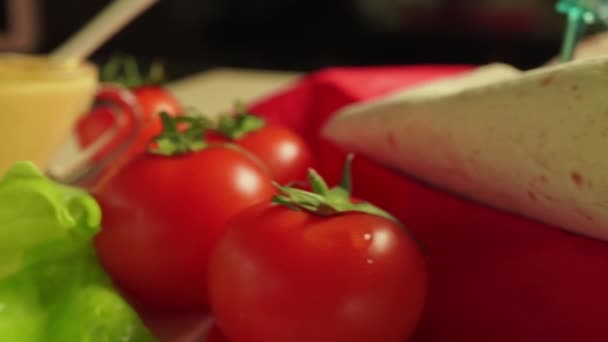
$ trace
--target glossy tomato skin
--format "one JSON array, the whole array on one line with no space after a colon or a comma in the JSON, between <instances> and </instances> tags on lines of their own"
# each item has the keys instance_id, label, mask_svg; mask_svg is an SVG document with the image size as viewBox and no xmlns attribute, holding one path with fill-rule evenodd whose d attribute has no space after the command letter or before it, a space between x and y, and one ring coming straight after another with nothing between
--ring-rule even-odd
<instances>
[{"instance_id":1,"label":"glossy tomato skin","mask_svg":"<svg viewBox=\"0 0 608 342\"><path fill-rule=\"evenodd\" d=\"M129 137L135 133L139 133L139 124L142 114L137 99L131 91L126 88L114 85L104 85L97 91L94 103L89 112L79 118L75 126L76 136L81 147L86 148L90 147L93 143L102 138L103 135L113 131L112 139L101 149L91 157L91 161L98 163L108 156L111 153L121 148L121 146Z\"/></svg>"},{"instance_id":2,"label":"glossy tomato skin","mask_svg":"<svg viewBox=\"0 0 608 342\"><path fill-rule=\"evenodd\" d=\"M361 213L347 213L331 217L319 217L303 211L295 211L282 206L261 205L246 211L231 220L224 235L213 251L210 267L209 285L212 310L219 326L230 341L265 342L404 342L413 333L424 307L427 284L425 262L415 243L403 229L391 221Z\"/></svg>"},{"instance_id":3,"label":"glossy tomato skin","mask_svg":"<svg viewBox=\"0 0 608 342\"><path fill-rule=\"evenodd\" d=\"M279 125L267 124L264 127L256 131L251 132L236 140L235 143L251 152L267 165L273 176L276 181L281 184L286 184L290 182L306 179L308 169L316 167L314 156L310 148L302 138L294 132L287 128ZM230 140L216 133L210 133L207 138L208 141L228 141Z\"/></svg>"},{"instance_id":4,"label":"glossy tomato skin","mask_svg":"<svg viewBox=\"0 0 608 342\"><path fill-rule=\"evenodd\" d=\"M145 116L150 116L157 115L162 112L164 112L172 116L176 116L183 113L183 109L180 103L170 91L160 86L142 86L131 89L138 100L139 103Z\"/></svg>"},{"instance_id":5,"label":"glossy tomato skin","mask_svg":"<svg viewBox=\"0 0 608 342\"><path fill-rule=\"evenodd\" d=\"M217 325L213 324L210 329L208 334L206 337L206 342L229 342L219 329Z\"/></svg>"},{"instance_id":6,"label":"glossy tomato skin","mask_svg":"<svg viewBox=\"0 0 608 342\"><path fill-rule=\"evenodd\" d=\"M199 152L174 157L154 156L146 153L130 162L98 189L95 195L103 211L102 229L95 239L96 249L101 263L117 284L138 303L147 308L169 310L203 309L208 304L207 291L207 272L209 251L222 233L225 222L240 211L261 201L268 201L275 192L270 176L256 161L236 149L218 145L209 147Z\"/></svg>"},{"instance_id":7,"label":"glossy tomato skin","mask_svg":"<svg viewBox=\"0 0 608 342\"><path fill-rule=\"evenodd\" d=\"M76 126L77 136L81 145L86 148L106 132L115 127L119 130L119 136L112 145L107 148L116 148L118 142L123 143L129 134L135 133L137 136L130 149L130 156L144 152L151 138L159 134L162 130L162 124L158 113L165 112L174 117L182 114L183 110L176 98L167 90L157 86L144 86L136 88L130 90L119 86L105 85L101 89L97 96L103 102L94 108L86 115L80 118ZM133 127L123 127L124 123L116 121L110 110L129 110L123 107L128 103L114 103L106 98L105 93L115 93L116 98L122 98L133 97L130 109L136 112L137 120L137 130L133 133ZM100 155L109 152L104 150Z\"/></svg>"},{"instance_id":8,"label":"glossy tomato skin","mask_svg":"<svg viewBox=\"0 0 608 342\"><path fill-rule=\"evenodd\" d=\"M150 140L162 132L162 124L159 113L164 112L173 117L179 116L183 114L183 109L178 101L169 90L159 86L142 86L131 89L137 100L142 113L141 124L141 131L131 150L131 157L144 152L147 148Z\"/></svg>"},{"instance_id":9,"label":"glossy tomato skin","mask_svg":"<svg viewBox=\"0 0 608 342\"><path fill-rule=\"evenodd\" d=\"M78 120L75 126L76 134L80 148L86 148L90 146L97 140L101 138L105 132L116 129L117 138L112 141L97 153L92 156L91 161L96 162L100 162L106 156L118 147L121 141L124 141L131 127L122 127L126 124L116 122L115 114L111 111L118 110L109 106L97 106L90 109L87 115Z\"/></svg>"}]
</instances>

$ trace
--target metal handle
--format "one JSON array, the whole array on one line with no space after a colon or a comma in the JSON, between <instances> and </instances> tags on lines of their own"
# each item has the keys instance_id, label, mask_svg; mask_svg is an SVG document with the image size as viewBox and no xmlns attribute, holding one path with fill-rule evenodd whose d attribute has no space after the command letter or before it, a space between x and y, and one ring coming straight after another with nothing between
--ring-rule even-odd
<instances>
[{"instance_id":1,"label":"metal handle","mask_svg":"<svg viewBox=\"0 0 608 342\"><path fill-rule=\"evenodd\" d=\"M141 111L136 98L129 90L115 86L105 86L98 93L95 99L97 104L112 107L111 113L114 117L114 127L106 132L83 150L75 149L77 151L66 160L52 162L47 171L47 176L60 183L87 187L96 179L120 159L134 143L142 130L141 123ZM64 147L77 144L74 133ZM127 127L126 137L121 138L121 127ZM119 145L114 148L106 149L113 145Z\"/></svg>"}]
</instances>

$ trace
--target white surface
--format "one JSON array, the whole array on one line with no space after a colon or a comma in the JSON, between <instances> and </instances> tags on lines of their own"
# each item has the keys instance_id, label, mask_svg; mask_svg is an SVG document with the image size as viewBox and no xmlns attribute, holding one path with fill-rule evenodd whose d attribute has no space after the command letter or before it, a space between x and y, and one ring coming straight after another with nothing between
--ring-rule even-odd
<instances>
[{"instance_id":1,"label":"white surface","mask_svg":"<svg viewBox=\"0 0 608 342\"><path fill-rule=\"evenodd\" d=\"M254 101L272 94L288 86L299 78L299 74L286 72L257 71L238 69L215 69L210 71L197 74L169 84L168 87L185 107L194 107L201 111L205 114L214 117L223 112L231 109L236 100L247 102Z\"/></svg>"}]
</instances>

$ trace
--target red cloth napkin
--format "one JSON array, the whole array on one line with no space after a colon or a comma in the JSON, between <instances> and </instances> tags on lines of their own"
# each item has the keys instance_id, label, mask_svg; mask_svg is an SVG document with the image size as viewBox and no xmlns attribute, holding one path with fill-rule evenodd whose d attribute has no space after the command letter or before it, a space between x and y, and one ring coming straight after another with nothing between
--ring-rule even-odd
<instances>
[{"instance_id":1,"label":"red cloth napkin","mask_svg":"<svg viewBox=\"0 0 608 342\"><path fill-rule=\"evenodd\" d=\"M495 342L500 341L608 341L608 243L569 234L553 227L488 208L436 189L412 178L384 168L362 157L355 159L353 171L355 194L381 206L402 220L426 248L431 281L430 295L425 315L413 340L422 342L437 341ZM288 89L254 105L252 110L264 116L270 121L287 125L301 133L315 149L320 160L319 171L333 183L337 181L345 153L319 137L318 130L332 113L347 104L371 99L397 89L416 85L442 76L459 74L472 68L467 66L410 66L406 67L338 68L324 70L304 78Z\"/></svg>"}]
</instances>

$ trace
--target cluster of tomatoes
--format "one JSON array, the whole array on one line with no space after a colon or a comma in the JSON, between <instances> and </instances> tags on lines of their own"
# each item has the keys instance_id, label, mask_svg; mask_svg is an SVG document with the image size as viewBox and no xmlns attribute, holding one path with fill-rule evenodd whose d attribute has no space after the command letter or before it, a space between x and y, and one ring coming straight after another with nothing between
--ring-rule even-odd
<instances>
[{"instance_id":1,"label":"cluster of tomatoes","mask_svg":"<svg viewBox=\"0 0 608 342\"><path fill-rule=\"evenodd\" d=\"M213 125L202 117L187 115L168 91L157 85L130 89L107 88L100 93L103 99L125 106L135 100L146 125L123 161L95 187L94 193L103 211L102 229L95 241L99 259L118 287L133 301L148 309L166 312L209 311L213 314L217 327L228 340L234 342L363 341L404 342L413 332L423 310L427 283L424 261L416 243L392 216L368 203L350 196L349 159L342 184L331 189L314 170L314 155L303 139L285 127L271 124L243 109L224 116ZM79 123L78 130L81 145L91 144L113 121L101 111ZM309 180L309 186L291 186Z\"/></svg>"}]
</instances>

